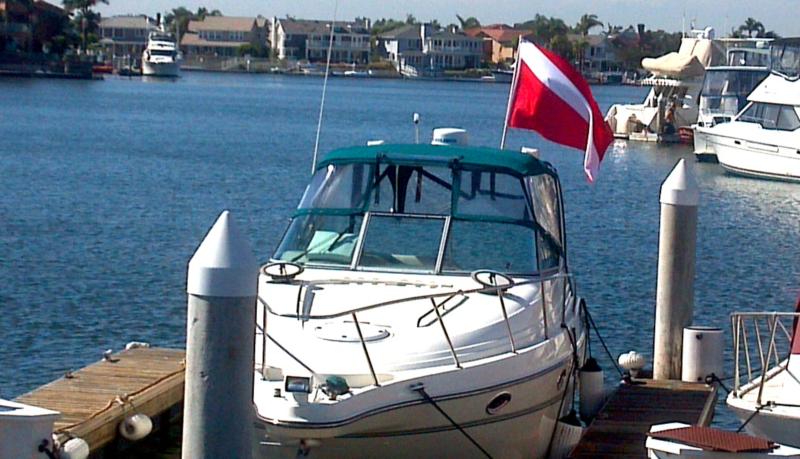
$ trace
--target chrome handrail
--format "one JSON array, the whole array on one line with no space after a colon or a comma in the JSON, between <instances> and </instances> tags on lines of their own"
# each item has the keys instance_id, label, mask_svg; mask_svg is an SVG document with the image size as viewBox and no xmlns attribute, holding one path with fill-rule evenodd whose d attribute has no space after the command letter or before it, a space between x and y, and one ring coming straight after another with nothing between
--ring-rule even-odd
<instances>
[{"instance_id":1,"label":"chrome handrail","mask_svg":"<svg viewBox=\"0 0 800 459\"><path fill-rule=\"evenodd\" d=\"M501 308L508 333L512 352L516 353L517 351L504 301L504 292L515 287L536 284L543 290L545 282L561 279L571 280L572 274L560 272L545 276L526 276L531 278L527 280L492 286L484 286L477 288L464 290L460 289L412 296L380 302L331 314L323 314L317 315L294 313L276 313L260 295L257 298L263 309L262 326L256 325L262 332L262 377L266 379L266 343L268 339L313 375L314 371L266 332L267 317L268 313L278 317L291 318L305 321L316 320L327 320L351 316L354 322L358 335L373 381L376 386L381 386L357 317L358 313L410 302L429 299L433 304L433 308L442 329L443 337L447 343L456 367L461 370L462 366L443 319L436 302L437 298L449 299L457 295L464 295L474 293L492 293L498 296ZM307 285L330 283L330 281L304 282L291 282L281 281L276 283L296 285L302 288ZM542 313L546 318L547 312L547 307L542 291ZM336 280L337 284L353 282Z\"/></svg>"},{"instance_id":2,"label":"chrome handrail","mask_svg":"<svg viewBox=\"0 0 800 459\"><path fill-rule=\"evenodd\" d=\"M735 397L742 397L745 393L757 388L756 402L759 406L763 405L763 390L767 381L783 371L788 371L787 365L781 365L784 360L789 358L793 341L794 324L788 328L783 322L800 320L800 313L794 312L746 312L731 314L731 323L733 335L734 359L734 386L732 392ZM760 368L754 368L754 358L760 364Z\"/></svg>"}]
</instances>

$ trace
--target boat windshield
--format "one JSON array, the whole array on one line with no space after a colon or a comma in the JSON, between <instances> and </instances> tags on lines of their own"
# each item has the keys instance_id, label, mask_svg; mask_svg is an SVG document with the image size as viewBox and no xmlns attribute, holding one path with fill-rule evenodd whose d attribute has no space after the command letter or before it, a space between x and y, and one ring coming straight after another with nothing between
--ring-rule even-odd
<instances>
[{"instance_id":1,"label":"boat windshield","mask_svg":"<svg viewBox=\"0 0 800 459\"><path fill-rule=\"evenodd\" d=\"M170 50L155 49L151 49L150 48L149 53L154 56L165 56L170 57L174 55L176 51Z\"/></svg>"},{"instance_id":2,"label":"boat windshield","mask_svg":"<svg viewBox=\"0 0 800 459\"><path fill-rule=\"evenodd\" d=\"M792 79L800 78L800 39L795 38L779 40L773 42L771 49L771 70L785 77Z\"/></svg>"},{"instance_id":3,"label":"boat windshield","mask_svg":"<svg viewBox=\"0 0 800 459\"><path fill-rule=\"evenodd\" d=\"M431 273L466 273L483 268L518 274L531 274L547 268L557 267L562 257L562 221L557 178L548 174L523 177L512 173L441 166L411 166L387 164L332 164L317 171L303 196L296 212L273 258L279 260L323 267L368 270Z\"/></svg>"},{"instance_id":4,"label":"boat windshield","mask_svg":"<svg viewBox=\"0 0 800 459\"><path fill-rule=\"evenodd\" d=\"M703 113L733 116L739 112L747 102L747 97L758 84L769 74L765 67L764 69L737 70L731 69L708 69L705 76L700 103L700 109Z\"/></svg>"}]
</instances>

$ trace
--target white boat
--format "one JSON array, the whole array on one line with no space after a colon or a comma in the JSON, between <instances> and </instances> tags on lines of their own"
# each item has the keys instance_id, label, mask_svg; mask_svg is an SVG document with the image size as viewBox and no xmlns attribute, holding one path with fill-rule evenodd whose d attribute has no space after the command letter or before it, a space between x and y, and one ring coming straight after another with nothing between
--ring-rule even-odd
<instances>
[{"instance_id":1,"label":"white boat","mask_svg":"<svg viewBox=\"0 0 800 459\"><path fill-rule=\"evenodd\" d=\"M800 449L730 432L707 428L699 428L676 422L652 426L646 444L649 459L766 459L779 457L800 459ZM659 437L667 432L685 431L695 429L694 435L688 435L699 439L702 438L701 443L710 443L704 446L685 441ZM759 443L766 444L763 448L753 447ZM745 451L736 451L738 448ZM728 451L722 449L735 450Z\"/></svg>"},{"instance_id":2,"label":"white boat","mask_svg":"<svg viewBox=\"0 0 800 459\"><path fill-rule=\"evenodd\" d=\"M699 110L696 124L692 125L695 155L699 161L716 161L716 157L704 134L697 131L697 127L709 127L730 121L747 104L747 97L753 90L769 73L769 39L722 39L721 42L725 45L727 56L725 65L710 67L706 69L703 86L699 96Z\"/></svg>"},{"instance_id":3,"label":"white boat","mask_svg":"<svg viewBox=\"0 0 800 459\"><path fill-rule=\"evenodd\" d=\"M0 458L31 459L37 459L46 457L44 452L39 449L40 445L50 452L54 450L52 436L54 422L60 417L60 413L50 410L7 400L0 399Z\"/></svg>"},{"instance_id":4,"label":"white boat","mask_svg":"<svg viewBox=\"0 0 800 459\"><path fill-rule=\"evenodd\" d=\"M777 40L772 45L771 73L747 98L748 104L731 122L697 129L706 138L706 142L714 151L720 164L730 172L741 175L795 181L800 181L800 82L797 77L800 73L800 39Z\"/></svg>"},{"instance_id":5,"label":"white boat","mask_svg":"<svg viewBox=\"0 0 800 459\"><path fill-rule=\"evenodd\" d=\"M616 137L631 140L661 142L677 142L679 138L678 129L695 123L698 113L698 99L702 86L705 68L720 62L725 57L721 44L713 39L713 29L708 28L702 31L695 31L694 36L682 38L680 50L657 58L646 58L642 60L642 67L650 72L650 76L640 81L640 85L652 87L643 102L638 104L614 104L605 117Z\"/></svg>"},{"instance_id":6,"label":"white boat","mask_svg":"<svg viewBox=\"0 0 800 459\"><path fill-rule=\"evenodd\" d=\"M142 55L142 76L170 77L174 78L179 76L180 72L180 52L177 46L174 35L166 31L160 17L159 18L160 25L159 30L150 32L147 43Z\"/></svg>"},{"instance_id":7,"label":"white boat","mask_svg":"<svg viewBox=\"0 0 800 459\"><path fill-rule=\"evenodd\" d=\"M586 336L582 308L568 270L560 187L554 168L526 153L451 145L378 145L335 150L322 159L270 263L264 266L259 281L254 398L257 415L258 457L295 457L299 454L327 458L358 457L546 457L558 418L570 409L575 368L583 361Z\"/></svg>"},{"instance_id":8,"label":"white boat","mask_svg":"<svg viewBox=\"0 0 800 459\"><path fill-rule=\"evenodd\" d=\"M800 447L800 334L799 323L800 313L738 313L732 315L734 337L735 361L734 386L726 401L728 406L742 422L748 432L783 444Z\"/></svg>"}]
</instances>

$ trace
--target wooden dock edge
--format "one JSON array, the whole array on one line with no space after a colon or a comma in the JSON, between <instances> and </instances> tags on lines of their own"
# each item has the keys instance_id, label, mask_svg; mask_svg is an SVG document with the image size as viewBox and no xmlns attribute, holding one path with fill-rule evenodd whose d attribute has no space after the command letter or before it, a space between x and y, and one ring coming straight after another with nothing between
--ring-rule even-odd
<instances>
[{"instance_id":1,"label":"wooden dock edge","mask_svg":"<svg viewBox=\"0 0 800 459\"><path fill-rule=\"evenodd\" d=\"M135 413L145 414L154 420L183 401L185 372L185 352L177 349L151 348L139 348L114 353L109 360L101 360L75 372L69 377L62 377L17 398L16 401L60 412L63 417L54 425L54 433L61 444L74 437L81 438L87 442L92 453L103 449L118 437L118 426L126 417Z\"/></svg>"}]
</instances>

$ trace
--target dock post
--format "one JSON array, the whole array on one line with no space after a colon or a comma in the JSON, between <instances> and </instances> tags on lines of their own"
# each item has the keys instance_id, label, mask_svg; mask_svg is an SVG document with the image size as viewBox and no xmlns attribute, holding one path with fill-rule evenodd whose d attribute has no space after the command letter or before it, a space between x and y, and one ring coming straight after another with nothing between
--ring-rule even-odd
<instances>
[{"instance_id":1,"label":"dock post","mask_svg":"<svg viewBox=\"0 0 800 459\"><path fill-rule=\"evenodd\" d=\"M691 169L684 159L681 159L663 183L660 196L661 210L655 320L654 347L654 379L681 379L683 329L691 325L693 314L696 245L697 212L699 201L699 190Z\"/></svg>"},{"instance_id":2,"label":"dock post","mask_svg":"<svg viewBox=\"0 0 800 459\"><path fill-rule=\"evenodd\" d=\"M253 406L254 348L258 266L250 246L239 232L229 212L224 210L207 234L188 264L187 289L188 298L186 367L182 451L182 459L206 459L226 457L248 459L252 457L255 412Z\"/></svg>"}]
</instances>

